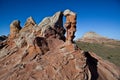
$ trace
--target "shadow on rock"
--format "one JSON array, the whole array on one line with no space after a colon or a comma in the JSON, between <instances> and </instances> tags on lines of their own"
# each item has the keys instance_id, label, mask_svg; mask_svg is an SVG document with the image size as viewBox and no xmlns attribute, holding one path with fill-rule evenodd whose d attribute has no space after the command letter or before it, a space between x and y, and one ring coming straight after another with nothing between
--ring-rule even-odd
<instances>
[{"instance_id":1,"label":"shadow on rock","mask_svg":"<svg viewBox=\"0 0 120 80\"><path fill-rule=\"evenodd\" d=\"M36 43L38 47L39 45L39 47L43 53L47 53L45 52L49 51L49 49L48 44L45 38L40 37L36 37L35 39L35 43Z\"/></svg>"},{"instance_id":2,"label":"shadow on rock","mask_svg":"<svg viewBox=\"0 0 120 80\"><path fill-rule=\"evenodd\" d=\"M85 52L85 56L87 57L87 62L89 69L91 73L91 80L97 80L99 75L97 70L97 66L98 60L93 57L88 53L90 52Z\"/></svg>"}]
</instances>

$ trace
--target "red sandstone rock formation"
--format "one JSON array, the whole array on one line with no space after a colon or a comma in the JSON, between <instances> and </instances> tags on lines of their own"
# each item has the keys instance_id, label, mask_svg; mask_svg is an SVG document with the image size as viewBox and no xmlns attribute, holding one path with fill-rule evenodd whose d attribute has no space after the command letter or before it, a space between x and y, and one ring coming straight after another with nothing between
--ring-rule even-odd
<instances>
[{"instance_id":1,"label":"red sandstone rock formation","mask_svg":"<svg viewBox=\"0 0 120 80\"><path fill-rule=\"evenodd\" d=\"M72 45L65 45L65 39L64 35L65 33L65 29L63 28L62 21L63 13L61 12L57 12L56 14L51 17L48 17L43 20L39 25L35 24L36 25L31 25L31 20L30 23L31 27L29 26L22 28L13 39L10 39L10 37L4 42L2 42L6 44L2 47L0 47L0 80L119 80L120 78L120 69L113 64L109 62L105 61L93 53L85 52L81 50L73 43L70 44ZM29 23L29 20L28 22L25 23ZM71 40L73 39L72 37Z\"/></svg>"},{"instance_id":2,"label":"red sandstone rock formation","mask_svg":"<svg viewBox=\"0 0 120 80\"><path fill-rule=\"evenodd\" d=\"M64 12L64 16L66 16L66 21L65 25L66 29L67 33L66 31L67 36L66 37L66 41L71 42L73 42L74 36L75 38L76 26L76 14L73 12L69 10L65 10Z\"/></svg>"}]
</instances>

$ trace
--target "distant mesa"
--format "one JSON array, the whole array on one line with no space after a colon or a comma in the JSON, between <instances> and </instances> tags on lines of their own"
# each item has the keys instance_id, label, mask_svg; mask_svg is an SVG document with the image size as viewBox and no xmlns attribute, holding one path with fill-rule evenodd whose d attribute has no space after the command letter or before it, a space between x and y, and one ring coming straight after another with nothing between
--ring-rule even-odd
<instances>
[{"instance_id":1,"label":"distant mesa","mask_svg":"<svg viewBox=\"0 0 120 80\"><path fill-rule=\"evenodd\" d=\"M83 39L87 38L88 39L93 39L102 38L106 38L108 37L104 37L94 32L88 32L84 34L82 38Z\"/></svg>"},{"instance_id":2,"label":"distant mesa","mask_svg":"<svg viewBox=\"0 0 120 80\"><path fill-rule=\"evenodd\" d=\"M85 33L82 37L77 40L78 41L86 42L93 43L112 43L116 44L120 41L117 40L108 38L98 34L94 32L89 32Z\"/></svg>"}]
</instances>

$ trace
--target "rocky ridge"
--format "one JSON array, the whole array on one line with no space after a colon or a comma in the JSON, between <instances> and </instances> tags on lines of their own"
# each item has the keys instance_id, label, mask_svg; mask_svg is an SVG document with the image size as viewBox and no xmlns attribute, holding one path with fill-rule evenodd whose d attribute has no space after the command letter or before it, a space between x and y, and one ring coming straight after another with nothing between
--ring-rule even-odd
<instances>
[{"instance_id":1,"label":"rocky ridge","mask_svg":"<svg viewBox=\"0 0 120 80\"><path fill-rule=\"evenodd\" d=\"M63 12L60 11L56 13L53 16L44 18L41 23L37 25L33 19L34 18L30 17L27 19L23 28L21 28L19 19L14 21L10 24L10 34L6 40L0 43L0 44L4 44L4 45L0 47L0 80L119 80L120 78L120 69L113 64L109 62L104 60L93 53L91 52L85 52L78 48L75 43L68 44L66 40L65 33L66 29L63 26ZM77 23L73 23L72 26L73 24L75 25Z\"/></svg>"}]
</instances>

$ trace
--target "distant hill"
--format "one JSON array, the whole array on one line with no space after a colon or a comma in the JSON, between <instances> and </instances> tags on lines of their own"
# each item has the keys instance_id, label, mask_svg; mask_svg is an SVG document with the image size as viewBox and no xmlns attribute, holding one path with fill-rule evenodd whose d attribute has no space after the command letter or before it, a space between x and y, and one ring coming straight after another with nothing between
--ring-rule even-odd
<instances>
[{"instance_id":1,"label":"distant hill","mask_svg":"<svg viewBox=\"0 0 120 80\"><path fill-rule=\"evenodd\" d=\"M91 38L95 39L96 38L100 38L98 39L102 38L106 39L106 37L104 37L94 32L88 32L84 34L82 38L87 38L91 39Z\"/></svg>"},{"instance_id":2,"label":"distant hill","mask_svg":"<svg viewBox=\"0 0 120 80\"><path fill-rule=\"evenodd\" d=\"M78 41L91 43L95 43L106 44L108 46L112 46L110 47L116 46L120 46L120 41L119 40L111 39L108 38L100 35L94 32L88 32L86 33L82 36L83 37L77 40Z\"/></svg>"}]
</instances>

